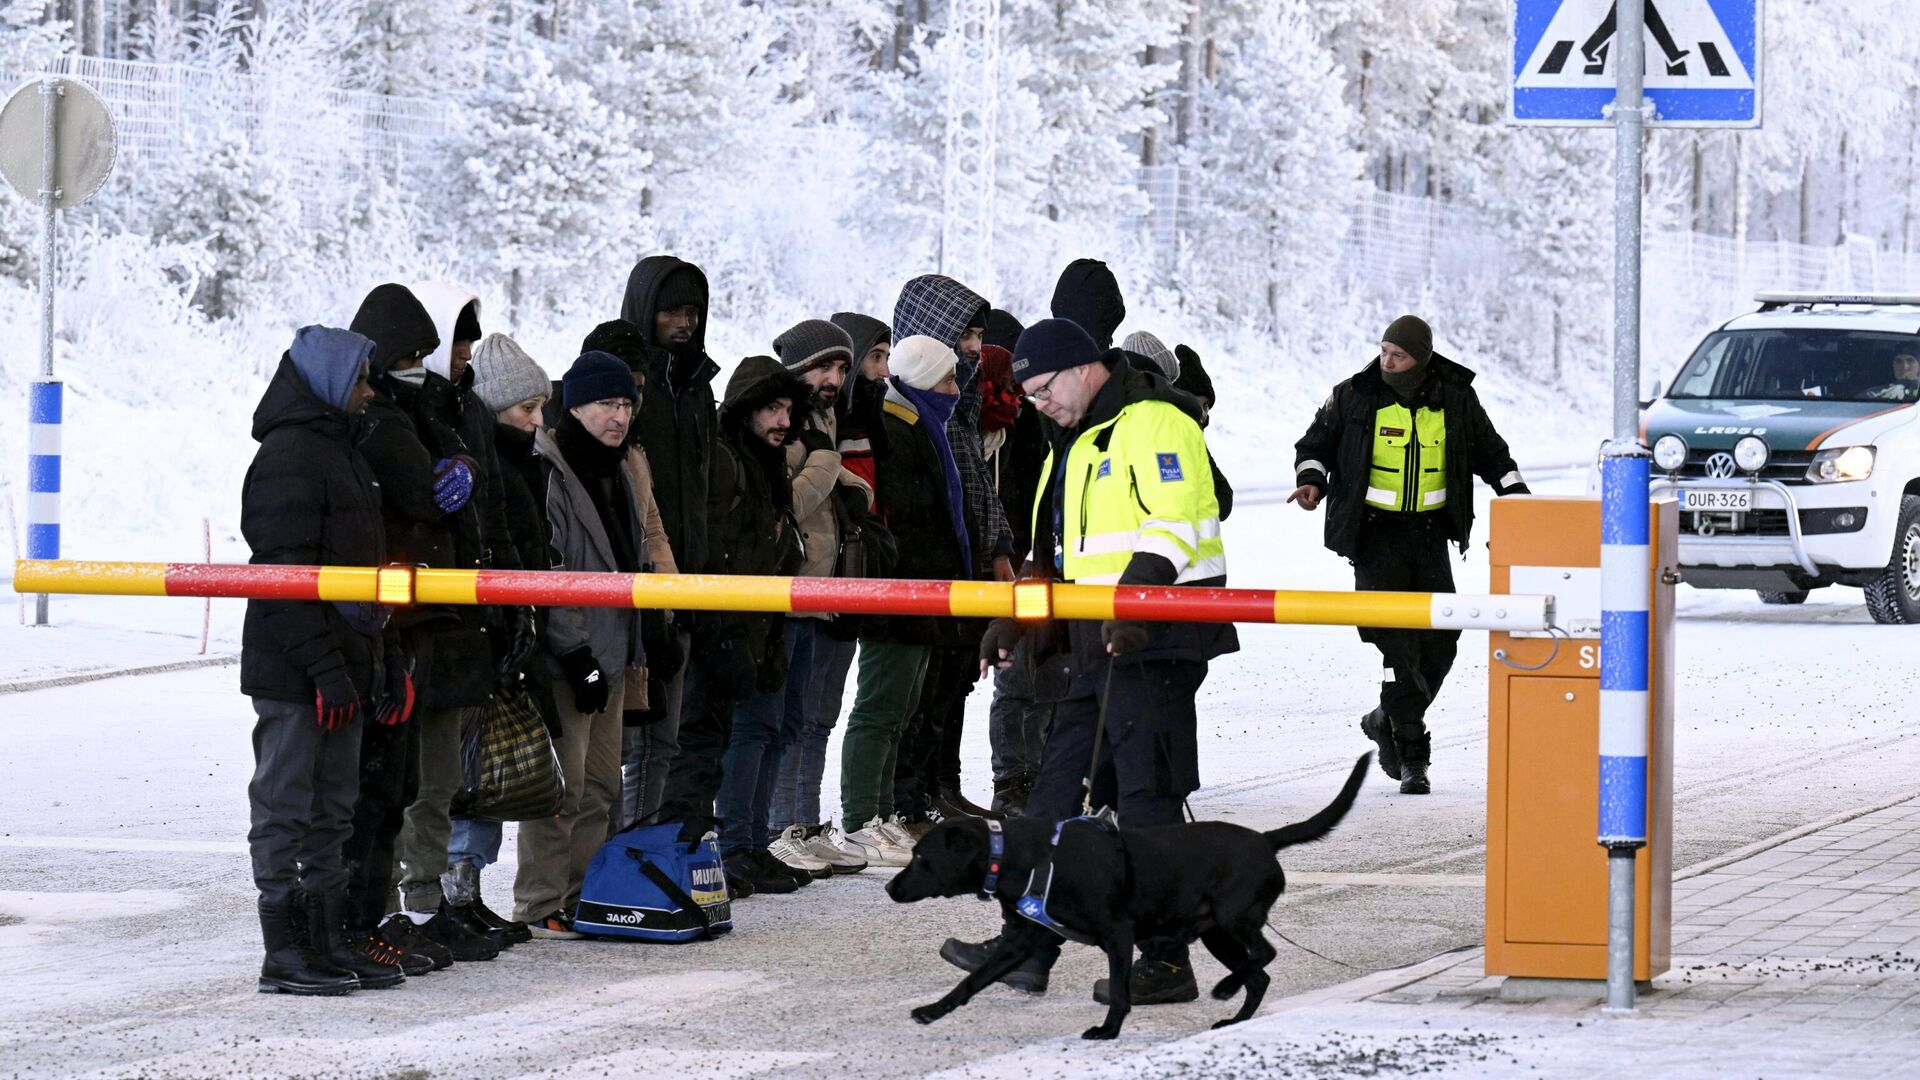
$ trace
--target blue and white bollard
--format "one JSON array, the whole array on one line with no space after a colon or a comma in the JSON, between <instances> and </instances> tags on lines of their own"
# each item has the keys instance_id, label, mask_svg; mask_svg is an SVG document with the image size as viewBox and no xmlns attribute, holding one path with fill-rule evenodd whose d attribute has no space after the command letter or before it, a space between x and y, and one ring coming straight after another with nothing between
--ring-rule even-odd
<instances>
[{"instance_id":1,"label":"blue and white bollard","mask_svg":"<svg viewBox=\"0 0 1920 1080\"><path fill-rule=\"evenodd\" d=\"M1618 1010L1633 1008L1635 946L1635 852L1647 843L1647 815L1651 565L1649 484L1650 462L1645 446L1638 442L1610 444L1602 463L1602 629L1599 758L1598 843L1609 851L1608 1008Z\"/></svg>"},{"instance_id":2,"label":"blue and white bollard","mask_svg":"<svg viewBox=\"0 0 1920 1080\"><path fill-rule=\"evenodd\" d=\"M61 428L63 411L63 384L58 381L35 381L31 389L29 416L28 498L27 515L27 558L37 560L54 560L60 558ZM48 596L42 595L36 599L36 626L48 623Z\"/></svg>"}]
</instances>

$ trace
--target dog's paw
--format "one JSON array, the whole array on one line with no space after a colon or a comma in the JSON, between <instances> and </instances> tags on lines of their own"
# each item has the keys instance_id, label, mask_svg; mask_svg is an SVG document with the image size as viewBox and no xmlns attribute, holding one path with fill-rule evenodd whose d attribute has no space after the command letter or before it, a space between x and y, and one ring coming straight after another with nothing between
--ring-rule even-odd
<instances>
[{"instance_id":1,"label":"dog's paw","mask_svg":"<svg viewBox=\"0 0 1920 1080\"><path fill-rule=\"evenodd\" d=\"M1237 976L1229 975L1219 981L1211 991L1211 995L1215 1000L1226 1001L1235 996L1241 989L1243 985L1243 980Z\"/></svg>"},{"instance_id":2,"label":"dog's paw","mask_svg":"<svg viewBox=\"0 0 1920 1080\"><path fill-rule=\"evenodd\" d=\"M923 1025L930 1024L946 1015L949 1010L945 1008L939 1003L914 1008L910 1014L915 1021Z\"/></svg>"},{"instance_id":3,"label":"dog's paw","mask_svg":"<svg viewBox=\"0 0 1920 1080\"><path fill-rule=\"evenodd\" d=\"M1083 1032L1081 1037L1086 1040L1111 1040L1116 1038L1119 1032L1119 1027L1103 1024L1088 1029Z\"/></svg>"}]
</instances>

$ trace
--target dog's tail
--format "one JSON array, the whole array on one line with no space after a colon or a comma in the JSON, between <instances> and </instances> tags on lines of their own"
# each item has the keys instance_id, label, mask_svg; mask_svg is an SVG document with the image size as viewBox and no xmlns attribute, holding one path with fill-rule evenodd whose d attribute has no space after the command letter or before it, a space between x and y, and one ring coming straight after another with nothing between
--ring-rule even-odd
<instances>
[{"instance_id":1,"label":"dog's tail","mask_svg":"<svg viewBox=\"0 0 1920 1080\"><path fill-rule=\"evenodd\" d=\"M1373 755L1369 752L1361 755L1341 790L1331 803L1310 818L1263 834L1276 853L1281 849L1320 838L1329 832L1340 822L1351 807L1364 780Z\"/></svg>"}]
</instances>

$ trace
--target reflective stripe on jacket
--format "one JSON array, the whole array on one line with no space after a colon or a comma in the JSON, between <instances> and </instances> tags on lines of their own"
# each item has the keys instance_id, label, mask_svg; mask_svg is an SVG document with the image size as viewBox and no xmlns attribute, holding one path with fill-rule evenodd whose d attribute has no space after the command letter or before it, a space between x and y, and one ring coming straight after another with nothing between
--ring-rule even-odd
<instances>
[{"instance_id":1,"label":"reflective stripe on jacket","mask_svg":"<svg viewBox=\"0 0 1920 1080\"><path fill-rule=\"evenodd\" d=\"M1199 425L1176 406L1163 400L1141 400L1127 404L1113 419L1083 431L1068 448L1062 480L1061 574L1065 580L1086 584L1116 584L1136 552L1162 556L1176 569L1176 585L1224 577L1226 564L1211 462ZM1053 474L1054 460L1050 452L1042 476Z\"/></svg>"},{"instance_id":2,"label":"reflective stripe on jacket","mask_svg":"<svg viewBox=\"0 0 1920 1080\"><path fill-rule=\"evenodd\" d=\"M1371 459L1364 501L1368 505L1388 511L1419 512L1440 509L1447 503L1446 444L1445 416L1441 410L1423 405L1414 414L1397 402L1390 402L1376 411L1373 427Z\"/></svg>"}]
</instances>

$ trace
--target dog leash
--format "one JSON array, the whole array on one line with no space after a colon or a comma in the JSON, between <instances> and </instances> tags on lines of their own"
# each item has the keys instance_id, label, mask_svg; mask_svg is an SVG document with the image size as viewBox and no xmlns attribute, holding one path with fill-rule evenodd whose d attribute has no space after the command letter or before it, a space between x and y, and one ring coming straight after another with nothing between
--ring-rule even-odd
<instances>
[{"instance_id":1,"label":"dog leash","mask_svg":"<svg viewBox=\"0 0 1920 1080\"><path fill-rule=\"evenodd\" d=\"M1282 940L1298 949L1335 965L1354 971L1365 970L1356 966L1325 955L1292 939L1272 924L1270 919L1265 923L1265 927Z\"/></svg>"},{"instance_id":2,"label":"dog leash","mask_svg":"<svg viewBox=\"0 0 1920 1080\"><path fill-rule=\"evenodd\" d=\"M1082 815L1089 816L1093 815L1092 793L1107 716L1114 666L1113 657L1108 657L1107 670L1100 696L1100 703L1092 755L1087 772L1083 780L1083 798Z\"/></svg>"}]
</instances>

